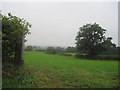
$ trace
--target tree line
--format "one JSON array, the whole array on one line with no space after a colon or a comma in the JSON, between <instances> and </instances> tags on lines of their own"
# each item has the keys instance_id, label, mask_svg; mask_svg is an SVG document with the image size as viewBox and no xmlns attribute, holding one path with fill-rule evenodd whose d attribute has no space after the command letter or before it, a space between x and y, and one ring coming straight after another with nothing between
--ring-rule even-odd
<instances>
[{"instance_id":1,"label":"tree line","mask_svg":"<svg viewBox=\"0 0 120 90\"><path fill-rule=\"evenodd\" d=\"M27 51L36 51L40 52L38 51L43 52L47 52L52 54L53 52L53 54L59 52L73 53L78 53L77 48L77 47L68 46L67 48L59 47L50 47L42 48L39 46L37 46L33 45L35 46L29 45L27 46L25 46L24 50ZM110 47L106 48L106 51L104 51L99 55L118 55L118 51L120 51L120 47L116 47L118 46L114 47Z\"/></svg>"},{"instance_id":2,"label":"tree line","mask_svg":"<svg viewBox=\"0 0 120 90\"><path fill-rule=\"evenodd\" d=\"M35 46L30 45L26 46L24 50L27 51L42 51L48 53L52 53L50 54L54 53L53 54L58 52L62 52L75 53L77 52L76 47L68 46L67 48L59 47L50 47L42 48L39 46Z\"/></svg>"}]
</instances>

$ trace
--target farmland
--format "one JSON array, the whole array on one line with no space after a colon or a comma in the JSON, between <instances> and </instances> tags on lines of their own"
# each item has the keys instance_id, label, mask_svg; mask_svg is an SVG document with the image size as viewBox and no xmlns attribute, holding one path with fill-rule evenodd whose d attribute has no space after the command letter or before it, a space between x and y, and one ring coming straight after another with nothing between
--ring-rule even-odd
<instances>
[{"instance_id":1,"label":"farmland","mask_svg":"<svg viewBox=\"0 0 120 90\"><path fill-rule=\"evenodd\" d=\"M15 75L13 72L16 70L9 70L10 74L14 77L10 78L7 77L9 76L4 75L3 80L3 88L7 87L12 88L10 87L27 88L32 88L36 87L41 88L65 88L69 87L69 88L73 87L88 88L107 88L118 87L118 62L116 61L107 61L93 60L77 59L72 56L71 57L58 55L56 54L47 54L43 52L36 52L30 51L24 53L24 65L19 68L19 71L16 71Z\"/></svg>"}]
</instances>

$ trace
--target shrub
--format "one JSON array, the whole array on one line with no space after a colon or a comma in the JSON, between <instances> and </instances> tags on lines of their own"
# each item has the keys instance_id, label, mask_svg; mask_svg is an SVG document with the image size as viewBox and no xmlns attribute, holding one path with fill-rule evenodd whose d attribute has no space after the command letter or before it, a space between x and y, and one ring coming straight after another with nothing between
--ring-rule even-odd
<instances>
[{"instance_id":1,"label":"shrub","mask_svg":"<svg viewBox=\"0 0 120 90\"><path fill-rule=\"evenodd\" d=\"M34 49L36 50L34 51L45 52L45 50L38 49Z\"/></svg>"},{"instance_id":2,"label":"shrub","mask_svg":"<svg viewBox=\"0 0 120 90\"><path fill-rule=\"evenodd\" d=\"M99 59L106 60L120 60L120 56L118 55L99 55Z\"/></svg>"},{"instance_id":3,"label":"shrub","mask_svg":"<svg viewBox=\"0 0 120 90\"><path fill-rule=\"evenodd\" d=\"M8 16L3 16L5 15L0 14L0 18L2 19L2 58L3 62L7 61L12 62L19 64L22 62L21 55L20 55L22 52L21 47L22 49L22 45L23 41L22 43L23 38L25 38L27 34L31 33L29 31L31 27L31 24L22 18L22 19L18 17L11 15L11 13L8 13Z\"/></svg>"},{"instance_id":4,"label":"shrub","mask_svg":"<svg viewBox=\"0 0 120 90\"><path fill-rule=\"evenodd\" d=\"M25 49L25 51L33 51L33 47L30 45L29 47L28 45Z\"/></svg>"},{"instance_id":5,"label":"shrub","mask_svg":"<svg viewBox=\"0 0 120 90\"><path fill-rule=\"evenodd\" d=\"M89 57L85 54L75 54L75 57L78 58L86 58Z\"/></svg>"},{"instance_id":6,"label":"shrub","mask_svg":"<svg viewBox=\"0 0 120 90\"><path fill-rule=\"evenodd\" d=\"M104 60L120 60L120 56L118 55L100 55L95 57L91 57L87 55L83 54L76 54L75 57L78 58L84 58L91 59Z\"/></svg>"},{"instance_id":7,"label":"shrub","mask_svg":"<svg viewBox=\"0 0 120 90\"><path fill-rule=\"evenodd\" d=\"M57 52L55 51L46 51L47 54L57 54Z\"/></svg>"},{"instance_id":8,"label":"shrub","mask_svg":"<svg viewBox=\"0 0 120 90\"><path fill-rule=\"evenodd\" d=\"M57 52L54 47L49 47L46 49L46 53L51 54L56 54Z\"/></svg>"}]
</instances>

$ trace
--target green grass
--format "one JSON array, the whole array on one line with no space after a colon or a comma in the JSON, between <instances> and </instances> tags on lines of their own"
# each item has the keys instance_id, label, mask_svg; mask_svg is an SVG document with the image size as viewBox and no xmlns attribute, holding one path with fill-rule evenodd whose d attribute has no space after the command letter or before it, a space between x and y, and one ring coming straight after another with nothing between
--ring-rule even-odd
<instances>
[{"instance_id":1,"label":"green grass","mask_svg":"<svg viewBox=\"0 0 120 90\"><path fill-rule=\"evenodd\" d=\"M47 54L43 52L25 52L24 61L24 65L20 70L19 68L18 75L19 79L17 78L13 78L9 79L5 77L3 77L3 87L26 87L31 88L29 87L48 88L60 88L71 87L90 88L107 88L118 87L118 62L116 61L109 61L91 60L85 60L77 59L73 57L62 56L60 55Z\"/></svg>"},{"instance_id":2,"label":"green grass","mask_svg":"<svg viewBox=\"0 0 120 90\"><path fill-rule=\"evenodd\" d=\"M76 53L68 53L66 54L72 54L70 55L75 56Z\"/></svg>"}]
</instances>

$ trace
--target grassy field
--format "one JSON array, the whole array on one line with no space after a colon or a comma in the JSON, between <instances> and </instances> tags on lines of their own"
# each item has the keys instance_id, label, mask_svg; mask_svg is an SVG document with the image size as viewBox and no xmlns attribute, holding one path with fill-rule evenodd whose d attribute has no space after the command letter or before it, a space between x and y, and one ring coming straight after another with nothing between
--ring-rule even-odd
<instances>
[{"instance_id":1,"label":"grassy field","mask_svg":"<svg viewBox=\"0 0 120 90\"><path fill-rule=\"evenodd\" d=\"M75 56L76 53L68 53L66 54L72 54L70 55Z\"/></svg>"},{"instance_id":2,"label":"grassy field","mask_svg":"<svg viewBox=\"0 0 120 90\"><path fill-rule=\"evenodd\" d=\"M7 75L3 77L3 88L7 87L11 88L12 87L17 87L22 88L20 87L31 88L35 88L33 87L40 88L64 88L71 87L90 88L107 88L118 87L118 62L116 61L109 61L91 60L83 60L77 59L73 57L62 56L60 55L47 54L43 52L25 52L24 61L24 66L20 67L19 70L10 70L12 71L16 71L16 74L10 73L14 76L11 78L10 79ZM17 77L14 77L15 76Z\"/></svg>"}]
</instances>

